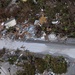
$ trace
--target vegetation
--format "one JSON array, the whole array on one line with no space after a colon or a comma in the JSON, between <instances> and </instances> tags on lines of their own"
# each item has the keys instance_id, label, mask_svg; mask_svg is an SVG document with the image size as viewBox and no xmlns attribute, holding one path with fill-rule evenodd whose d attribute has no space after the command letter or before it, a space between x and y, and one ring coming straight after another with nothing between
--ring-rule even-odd
<instances>
[{"instance_id":1,"label":"vegetation","mask_svg":"<svg viewBox=\"0 0 75 75\"><path fill-rule=\"evenodd\" d=\"M8 61L10 64L14 64L14 63L17 59L19 57L15 56L10 56L8 60Z\"/></svg>"},{"instance_id":2,"label":"vegetation","mask_svg":"<svg viewBox=\"0 0 75 75\"><path fill-rule=\"evenodd\" d=\"M9 27L11 28L7 29L7 32L13 32L13 34L16 30L16 28L14 27Z\"/></svg>"},{"instance_id":3,"label":"vegetation","mask_svg":"<svg viewBox=\"0 0 75 75\"><path fill-rule=\"evenodd\" d=\"M61 56L57 57L53 57L49 55L48 54L45 58L46 62L47 60L48 65L48 69L51 68L51 69L54 73L59 74L66 73L67 69L67 64L64 58L64 57Z\"/></svg>"},{"instance_id":4,"label":"vegetation","mask_svg":"<svg viewBox=\"0 0 75 75\"><path fill-rule=\"evenodd\" d=\"M38 55L38 57L33 53L29 52L28 50L22 53L24 54L21 56L20 57L21 51L17 49L17 52L16 50L14 55L13 55L9 53L7 54L6 58L8 58L8 60L5 60L9 62L9 64L15 64L15 61L16 63L17 61L16 66L22 67L22 70L16 72L18 73L15 75L35 75L33 74L38 73L42 74L45 70L49 71L50 70L57 74L59 74L66 73L67 69L67 62L66 62L64 57L62 56L57 56L57 57L49 55L44 55L44 58L41 57L41 59ZM0 51L1 55L0 53L1 56L0 57L4 55L6 50L4 47L2 51L1 49Z\"/></svg>"},{"instance_id":5,"label":"vegetation","mask_svg":"<svg viewBox=\"0 0 75 75\"><path fill-rule=\"evenodd\" d=\"M17 75L35 75L35 70L34 66L28 63L25 63L23 67L24 69L23 71L19 71L18 70Z\"/></svg>"},{"instance_id":6,"label":"vegetation","mask_svg":"<svg viewBox=\"0 0 75 75\"><path fill-rule=\"evenodd\" d=\"M74 5L75 1L73 0L67 0L69 1L62 0L64 1L60 0L35 0L37 1L37 5L34 1L33 3L33 0L27 0L26 2L22 2L22 0L17 1L16 6L15 4L13 9L13 5L6 10L6 8L9 4L11 0L5 0L7 1L3 0L0 0L0 19L2 19L2 21L5 21L8 16L10 18L12 16L16 18L18 20L16 21L21 23L25 21L26 19L30 21L28 22L34 23L34 22L37 18L38 20L41 15L41 9L45 10L43 12L45 15L46 16L48 17L47 22L47 24L42 25L42 26L41 30L39 31L37 28L38 32L37 30L36 35L37 33L41 35L40 31L41 33L41 31L45 31L47 33L45 34L50 34L50 32L61 33L70 37L75 37L75 30L74 32L75 26L75 22L74 24L75 18L75 12L74 8L75 9ZM57 20L61 22L60 23L56 25L54 25L51 23L53 20ZM51 29L51 31L47 31L46 28L47 28L50 27ZM59 15L56 16L56 14L58 14L59 12ZM12 7L12 11L10 11L11 9ZM35 14L39 14L38 16ZM43 29L44 27L44 30L42 30Z\"/></svg>"},{"instance_id":7,"label":"vegetation","mask_svg":"<svg viewBox=\"0 0 75 75\"><path fill-rule=\"evenodd\" d=\"M4 8L7 7L11 0L0 0L0 8Z\"/></svg>"},{"instance_id":8,"label":"vegetation","mask_svg":"<svg viewBox=\"0 0 75 75\"><path fill-rule=\"evenodd\" d=\"M35 58L35 65L39 72L39 73L43 73L44 71L47 67L46 65L46 61L40 58Z\"/></svg>"},{"instance_id":9,"label":"vegetation","mask_svg":"<svg viewBox=\"0 0 75 75\"><path fill-rule=\"evenodd\" d=\"M67 64L64 58L65 57L60 56L56 57L54 57L50 55L46 55L44 59L40 58L35 56L36 57L32 56L27 56L27 60L26 58L27 62L23 63L22 68L23 66L23 70L22 71L18 71L17 74L18 75L31 75L29 74L33 75L38 72L39 73L43 73L45 69L46 71L47 69L47 71L51 69L51 71L55 72L53 73L59 74L66 73L67 69Z\"/></svg>"},{"instance_id":10,"label":"vegetation","mask_svg":"<svg viewBox=\"0 0 75 75\"><path fill-rule=\"evenodd\" d=\"M5 53L6 49L4 47L1 51L0 49L0 57L2 57Z\"/></svg>"},{"instance_id":11,"label":"vegetation","mask_svg":"<svg viewBox=\"0 0 75 75\"><path fill-rule=\"evenodd\" d=\"M23 66L22 64L23 69L20 73L18 70L17 75L34 75L36 73L36 69L37 69L39 73L43 73L46 68L46 63L43 59L39 58L35 58L34 62L32 57L31 55L29 59L31 60L28 60L28 62L23 64ZM31 58L32 59L30 59L30 58Z\"/></svg>"}]
</instances>

